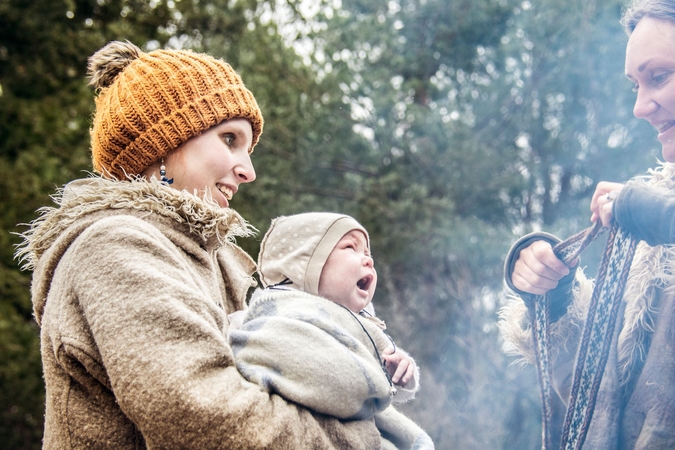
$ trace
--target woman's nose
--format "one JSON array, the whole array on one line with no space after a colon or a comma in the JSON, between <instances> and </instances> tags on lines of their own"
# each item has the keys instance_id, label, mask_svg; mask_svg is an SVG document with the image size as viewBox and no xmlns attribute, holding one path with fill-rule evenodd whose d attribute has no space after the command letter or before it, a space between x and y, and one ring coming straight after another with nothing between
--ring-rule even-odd
<instances>
[{"instance_id":1,"label":"woman's nose","mask_svg":"<svg viewBox=\"0 0 675 450\"><path fill-rule=\"evenodd\" d=\"M241 183L250 183L256 179L256 174L249 154L247 153L242 159L240 163L235 166L235 173L237 177Z\"/></svg>"},{"instance_id":2,"label":"woman's nose","mask_svg":"<svg viewBox=\"0 0 675 450\"><path fill-rule=\"evenodd\" d=\"M642 90L638 88L636 100L634 106L633 113L636 118L645 119L651 114L658 109L658 105L648 91Z\"/></svg>"}]
</instances>

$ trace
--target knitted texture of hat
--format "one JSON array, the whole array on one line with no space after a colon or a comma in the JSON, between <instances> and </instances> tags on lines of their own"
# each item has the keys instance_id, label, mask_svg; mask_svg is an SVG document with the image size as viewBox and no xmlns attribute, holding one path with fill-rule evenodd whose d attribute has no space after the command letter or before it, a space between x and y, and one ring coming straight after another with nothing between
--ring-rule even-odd
<instances>
[{"instance_id":1,"label":"knitted texture of hat","mask_svg":"<svg viewBox=\"0 0 675 450\"><path fill-rule=\"evenodd\" d=\"M240 77L229 64L212 56L187 50L157 50L145 53L131 43L113 41L90 57L88 67L92 85L98 92L95 115L90 133L94 169L105 176L123 179L130 175L138 175L146 168L189 139L226 120L234 118L245 118L251 122L253 138L250 153L258 141L263 127L263 118L254 96L244 85Z\"/></svg>"},{"instance_id":2,"label":"knitted texture of hat","mask_svg":"<svg viewBox=\"0 0 675 450\"><path fill-rule=\"evenodd\" d=\"M360 230L365 234L369 247L369 238L366 229L350 216L335 213L313 212L287 216L281 216L273 220L269 229L262 240L258 261L261 280L265 287L277 284L288 278L294 288L317 296L319 283L322 270L331 252L343 236L353 230Z\"/></svg>"}]
</instances>

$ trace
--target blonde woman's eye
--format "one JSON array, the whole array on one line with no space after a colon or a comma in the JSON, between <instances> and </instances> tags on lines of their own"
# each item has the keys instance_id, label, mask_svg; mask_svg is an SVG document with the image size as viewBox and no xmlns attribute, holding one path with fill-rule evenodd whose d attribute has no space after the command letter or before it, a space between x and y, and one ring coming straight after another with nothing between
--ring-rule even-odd
<instances>
[{"instance_id":1,"label":"blonde woman's eye","mask_svg":"<svg viewBox=\"0 0 675 450\"><path fill-rule=\"evenodd\" d=\"M667 80L669 78L670 74L669 72L662 72L664 73L655 74L652 79L652 82L657 85L661 84Z\"/></svg>"}]
</instances>

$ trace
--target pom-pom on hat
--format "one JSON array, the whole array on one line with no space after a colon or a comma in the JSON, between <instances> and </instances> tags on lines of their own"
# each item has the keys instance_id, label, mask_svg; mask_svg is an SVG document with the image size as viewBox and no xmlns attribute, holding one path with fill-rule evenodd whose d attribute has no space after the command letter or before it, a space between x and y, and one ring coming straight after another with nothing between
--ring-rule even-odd
<instances>
[{"instance_id":1,"label":"pom-pom on hat","mask_svg":"<svg viewBox=\"0 0 675 450\"><path fill-rule=\"evenodd\" d=\"M281 216L272 220L271 226L262 240L258 263L261 280L265 287L281 283L287 279L292 283L290 286L313 295L317 295L322 270L331 252L343 236L354 229L364 233L368 247L370 245L367 230L353 218L347 215L323 212L313 212L287 216Z\"/></svg>"},{"instance_id":2,"label":"pom-pom on hat","mask_svg":"<svg viewBox=\"0 0 675 450\"><path fill-rule=\"evenodd\" d=\"M251 121L253 136L250 153L258 141L263 127L263 118L254 96L244 85L240 77L229 64L212 56L187 50L157 50L147 53L128 42L112 41L89 58L88 72L91 78L90 84L97 89L96 110L91 131L92 158L95 171L121 180L140 173L153 163L189 139L226 120L234 118L244 118Z\"/></svg>"}]
</instances>

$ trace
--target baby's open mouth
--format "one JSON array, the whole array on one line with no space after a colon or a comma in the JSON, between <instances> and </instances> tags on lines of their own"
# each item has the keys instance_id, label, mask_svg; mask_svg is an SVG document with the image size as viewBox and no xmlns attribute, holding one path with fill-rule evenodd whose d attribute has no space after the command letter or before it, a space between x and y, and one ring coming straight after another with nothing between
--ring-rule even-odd
<instances>
[{"instance_id":1,"label":"baby's open mouth","mask_svg":"<svg viewBox=\"0 0 675 450\"><path fill-rule=\"evenodd\" d=\"M373 280L373 276L371 275L367 275L359 280L357 283L357 287L362 290L368 290Z\"/></svg>"}]
</instances>

